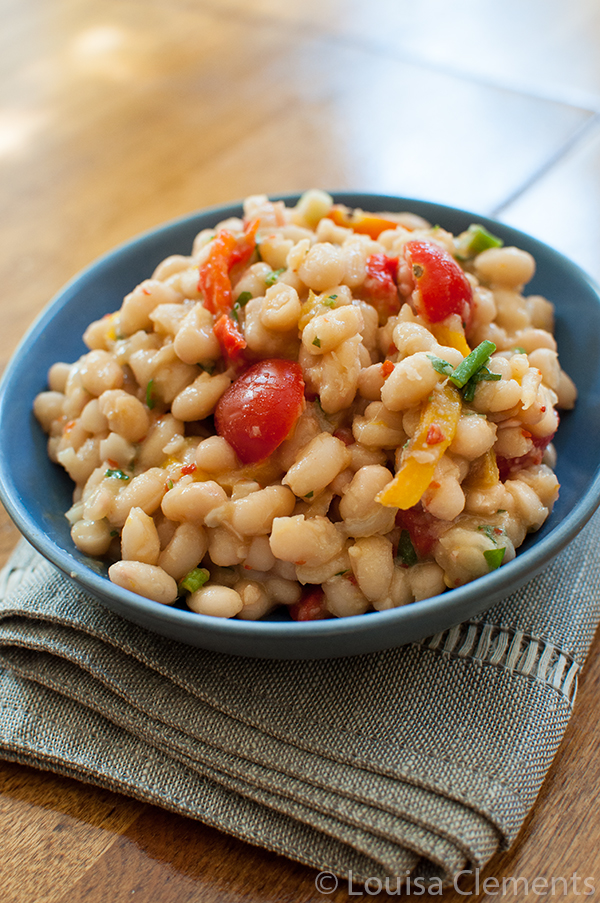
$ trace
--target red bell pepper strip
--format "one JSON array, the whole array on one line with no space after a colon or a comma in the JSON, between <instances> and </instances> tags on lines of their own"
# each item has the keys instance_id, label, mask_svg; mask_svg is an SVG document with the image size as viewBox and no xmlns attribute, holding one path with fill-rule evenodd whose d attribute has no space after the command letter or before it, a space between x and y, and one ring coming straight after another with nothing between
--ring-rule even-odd
<instances>
[{"instance_id":1,"label":"red bell pepper strip","mask_svg":"<svg viewBox=\"0 0 600 903\"><path fill-rule=\"evenodd\" d=\"M256 233L259 223L258 219L248 223L241 239L236 238L232 233L225 229L220 230L211 242L208 259L199 268L199 276L198 287L204 297L204 306L211 314L220 315L231 311L233 304L231 280L229 275L232 267L239 263L246 263L250 258L256 246Z\"/></svg>"},{"instance_id":2,"label":"red bell pepper strip","mask_svg":"<svg viewBox=\"0 0 600 903\"><path fill-rule=\"evenodd\" d=\"M367 213L361 210L351 210L343 205L334 205L327 215L336 225L351 229L357 233L369 235L372 239L377 239L382 232L389 229L396 229L400 223L391 219L371 213Z\"/></svg>"},{"instance_id":3,"label":"red bell pepper strip","mask_svg":"<svg viewBox=\"0 0 600 903\"><path fill-rule=\"evenodd\" d=\"M224 358L230 365L237 366L244 358L244 350L247 346L245 339L237 326L228 313L222 313L215 323L213 329L215 335L219 343Z\"/></svg>"}]
</instances>

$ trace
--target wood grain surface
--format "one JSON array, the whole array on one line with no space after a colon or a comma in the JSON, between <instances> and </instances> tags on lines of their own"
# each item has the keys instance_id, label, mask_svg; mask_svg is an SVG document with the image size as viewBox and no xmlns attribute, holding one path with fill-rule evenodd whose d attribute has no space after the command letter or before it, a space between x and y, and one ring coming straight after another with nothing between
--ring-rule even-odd
<instances>
[{"instance_id":1,"label":"wood grain surface","mask_svg":"<svg viewBox=\"0 0 600 903\"><path fill-rule=\"evenodd\" d=\"M600 278L600 69L598 62L600 7L596 0L507 0L501 5L471 0L368 0L82 0L0 0L0 108L0 365L3 369L31 321L67 280L102 252L152 226L204 206L240 199L250 193L283 193L317 187L374 191L437 200L498 217L559 247L596 278ZM0 762L0 899L6 903L245 901L257 903L366 899L411 899L411 895L368 895L342 884L329 896L318 892L313 871L172 813L49 773ZM496 857L479 877L479 887L466 880L443 900L539 899L533 879L556 880L552 899L585 900L585 877L600 891L600 736L597 711L600 686L600 641L598 637L583 673L572 721L537 803L512 850ZM2 510L0 517L0 561L5 561L19 534Z\"/></svg>"}]
</instances>

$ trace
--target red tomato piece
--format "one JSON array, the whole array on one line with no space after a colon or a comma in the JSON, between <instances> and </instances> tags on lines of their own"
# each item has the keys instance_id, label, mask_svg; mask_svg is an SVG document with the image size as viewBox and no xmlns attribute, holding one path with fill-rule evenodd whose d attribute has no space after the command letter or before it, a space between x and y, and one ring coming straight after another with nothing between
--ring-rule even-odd
<instances>
[{"instance_id":1,"label":"red tomato piece","mask_svg":"<svg viewBox=\"0 0 600 903\"><path fill-rule=\"evenodd\" d=\"M532 437L533 448L527 453L519 457L507 458L499 456L496 459L499 472L500 480L504 482L515 477L519 471L527 467L540 464L542 461L544 453L549 444L553 441L555 432L545 437Z\"/></svg>"},{"instance_id":2,"label":"red tomato piece","mask_svg":"<svg viewBox=\"0 0 600 903\"><path fill-rule=\"evenodd\" d=\"M466 329L470 324L473 301L472 288L461 267L447 251L432 242L414 240L406 243L404 251L406 260L412 271L416 289L415 298L417 312L433 323L439 322L452 314L459 314Z\"/></svg>"},{"instance_id":3,"label":"red tomato piece","mask_svg":"<svg viewBox=\"0 0 600 903\"><path fill-rule=\"evenodd\" d=\"M317 586L308 586L300 601L289 606L289 612L292 619L296 621L308 621L328 618L329 615L325 607L325 598L323 590Z\"/></svg>"},{"instance_id":4,"label":"red tomato piece","mask_svg":"<svg viewBox=\"0 0 600 903\"><path fill-rule=\"evenodd\" d=\"M390 316L397 314L400 309L401 304L397 286L398 259L381 253L372 255L366 260L366 275L363 285L364 298L378 311L380 324L385 324Z\"/></svg>"},{"instance_id":5,"label":"red tomato piece","mask_svg":"<svg viewBox=\"0 0 600 903\"><path fill-rule=\"evenodd\" d=\"M304 406L304 381L300 365L292 361L277 359L267 359L254 364L232 383L218 402L215 412L215 426L217 434L226 439L244 464L257 463L266 459L290 434Z\"/></svg>"},{"instance_id":6,"label":"red tomato piece","mask_svg":"<svg viewBox=\"0 0 600 903\"><path fill-rule=\"evenodd\" d=\"M429 556L438 538L434 527L439 521L419 504L411 508L399 511L396 517L396 525L409 531L412 544L419 558L425 559Z\"/></svg>"}]
</instances>

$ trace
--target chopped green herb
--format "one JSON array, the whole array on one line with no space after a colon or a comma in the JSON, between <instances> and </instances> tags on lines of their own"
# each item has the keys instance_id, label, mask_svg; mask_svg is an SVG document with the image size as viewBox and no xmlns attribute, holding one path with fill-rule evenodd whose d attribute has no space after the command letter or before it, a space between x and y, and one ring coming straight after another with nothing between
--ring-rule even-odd
<instances>
[{"instance_id":1,"label":"chopped green herb","mask_svg":"<svg viewBox=\"0 0 600 903\"><path fill-rule=\"evenodd\" d=\"M334 576L343 576L349 573L350 569L345 569L336 573Z\"/></svg>"},{"instance_id":2,"label":"chopped green herb","mask_svg":"<svg viewBox=\"0 0 600 903\"><path fill-rule=\"evenodd\" d=\"M449 362L434 355L428 354L427 356L430 360L434 369L439 373L445 375L450 375L454 372L454 368L452 366Z\"/></svg>"},{"instance_id":3,"label":"chopped green herb","mask_svg":"<svg viewBox=\"0 0 600 903\"><path fill-rule=\"evenodd\" d=\"M503 246L503 241L498 237L489 232L485 227L480 224L471 224L467 230L457 237L457 256L462 259L473 257L490 248L498 248Z\"/></svg>"},{"instance_id":4,"label":"chopped green herb","mask_svg":"<svg viewBox=\"0 0 600 903\"><path fill-rule=\"evenodd\" d=\"M526 349L521 346L514 346L511 350L515 353L522 354L526 353Z\"/></svg>"},{"instance_id":5,"label":"chopped green herb","mask_svg":"<svg viewBox=\"0 0 600 903\"><path fill-rule=\"evenodd\" d=\"M174 487L174 483L172 479L168 479L167 482L167 487L169 490L173 488Z\"/></svg>"},{"instance_id":6,"label":"chopped green herb","mask_svg":"<svg viewBox=\"0 0 600 903\"><path fill-rule=\"evenodd\" d=\"M317 337L315 337L312 343L315 346L320 348L321 346L321 340Z\"/></svg>"},{"instance_id":7,"label":"chopped green herb","mask_svg":"<svg viewBox=\"0 0 600 903\"><path fill-rule=\"evenodd\" d=\"M497 549L485 550L483 553L490 571L499 568L503 561L506 549L504 548L506 547L496 548Z\"/></svg>"},{"instance_id":8,"label":"chopped green herb","mask_svg":"<svg viewBox=\"0 0 600 903\"><path fill-rule=\"evenodd\" d=\"M286 267L282 267L272 271L266 276L264 281L267 286L271 286L276 283L280 275L286 271Z\"/></svg>"},{"instance_id":9,"label":"chopped green herb","mask_svg":"<svg viewBox=\"0 0 600 903\"><path fill-rule=\"evenodd\" d=\"M314 491L311 490L310 492L306 493L304 497L307 498L312 498L314 495Z\"/></svg>"},{"instance_id":10,"label":"chopped green herb","mask_svg":"<svg viewBox=\"0 0 600 903\"><path fill-rule=\"evenodd\" d=\"M336 300L338 296L337 294L333 294L328 296L328 299L332 300Z\"/></svg>"},{"instance_id":11,"label":"chopped green herb","mask_svg":"<svg viewBox=\"0 0 600 903\"><path fill-rule=\"evenodd\" d=\"M397 557L405 567L410 567L416 564L418 560L418 558L410 537L409 531L405 529L401 531L397 552Z\"/></svg>"},{"instance_id":12,"label":"chopped green herb","mask_svg":"<svg viewBox=\"0 0 600 903\"><path fill-rule=\"evenodd\" d=\"M146 387L146 404L149 409L153 409L156 403L156 399L154 393L154 379L150 379Z\"/></svg>"},{"instance_id":13,"label":"chopped green herb","mask_svg":"<svg viewBox=\"0 0 600 903\"><path fill-rule=\"evenodd\" d=\"M193 593L204 585L209 579L210 575L207 569L203 568L193 568L179 583L179 589L189 593Z\"/></svg>"},{"instance_id":14,"label":"chopped green herb","mask_svg":"<svg viewBox=\"0 0 600 903\"><path fill-rule=\"evenodd\" d=\"M500 374L494 373L486 366L490 356L497 348L493 342L486 340L479 345L454 369L449 362L430 354L427 355L431 362L434 369L440 374L448 376L451 382L463 391L464 400L469 402L473 400L477 384L483 380L497 381L501 378Z\"/></svg>"},{"instance_id":15,"label":"chopped green herb","mask_svg":"<svg viewBox=\"0 0 600 903\"><path fill-rule=\"evenodd\" d=\"M484 533L496 546L497 544L496 534L494 532L495 528L488 524L480 525L477 527L479 531Z\"/></svg>"},{"instance_id":16,"label":"chopped green herb","mask_svg":"<svg viewBox=\"0 0 600 903\"><path fill-rule=\"evenodd\" d=\"M125 474L122 470L113 468L109 468L105 473L105 477L115 478L120 480L127 481L130 479L129 475Z\"/></svg>"},{"instance_id":17,"label":"chopped green herb","mask_svg":"<svg viewBox=\"0 0 600 903\"><path fill-rule=\"evenodd\" d=\"M247 291L240 293L236 299L233 305L231 313L232 317L235 321L239 323L239 313L253 297L251 292Z\"/></svg>"},{"instance_id":18,"label":"chopped green herb","mask_svg":"<svg viewBox=\"0 0 600 903\"><path fill-rule=\"evenodd\" d=\"M119 535L119 534L118 530L111 530L109 535L113 538Z\"/></svg>"}]
</instances>

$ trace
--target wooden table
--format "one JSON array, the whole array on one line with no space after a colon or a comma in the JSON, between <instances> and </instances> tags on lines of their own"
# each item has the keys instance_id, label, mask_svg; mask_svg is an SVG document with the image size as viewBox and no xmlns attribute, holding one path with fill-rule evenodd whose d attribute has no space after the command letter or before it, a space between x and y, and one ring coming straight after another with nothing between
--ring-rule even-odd
<instances>
[{"instance_id":1,"label":"wooden table","mask_svg":"<svg viewBox=\"0 0 600 903\"><path fill-rule=\"evenodd\" d=\"M596 0L504 0L504 4L392 0L127 0L41 2L5 0L0 38L3 97L0 107L0 251L3 367L32 319L67 279L105 250L145 229L197 208L260 193L284 193L311 187L366 190L433 199L495 215L557 246L599 277L600 72L597 65L600 13ZM244 844L194 822L102 790L4 762L0 766L0 868L2 901L162 901L320 901L311 870ZM568 877L570 899L579 899L585 888L571 876L591 877L600 889L600 745L596 711L600 681L599 637L583 675L572 722L539 799L512 852L496 857L480 877ZM0 532L2 562L18 538L16 530L2 512ZM464 893L448 892L444 900L499 899L498 894ZM329 900L353 899L342 886Z\"/></svg>"}]
</instances>

